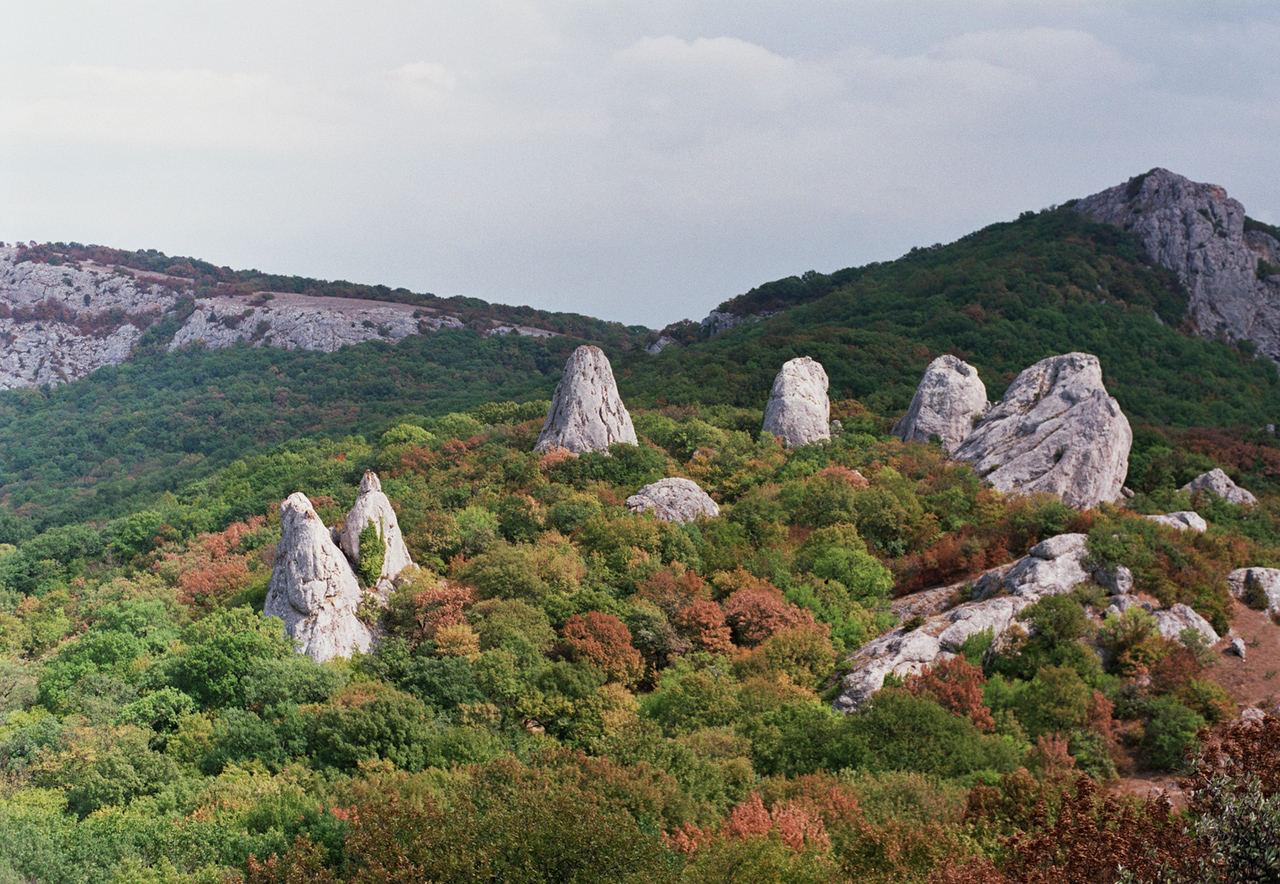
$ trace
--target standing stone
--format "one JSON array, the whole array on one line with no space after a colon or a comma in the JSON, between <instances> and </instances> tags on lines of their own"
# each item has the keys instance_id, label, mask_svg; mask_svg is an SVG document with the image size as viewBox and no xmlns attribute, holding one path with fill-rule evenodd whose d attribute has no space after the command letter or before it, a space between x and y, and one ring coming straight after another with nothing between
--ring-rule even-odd
<instances>
[{"instance_id":1,"label":"standing stone","mask_svg":"<svg viewBox=\"0 0 1280 884\"><path fill-rule=\"evenodd\" d=\"M827 393L829 382L821 363L807 356L790 360L784 364L775 379L765 411L763 429L782 439L788 447L797 447L830 438L830 406Z\"/></svg>"},{"instance_id":2,"label":"standing stone","mask_svg":"<svg viewBox=\"0 0 1280 884\"><path fill-rule=\"evenodd\" d=\"M637 494L627 498L625 504L630 512L638 513L651 508L656 518L662 521L684 523L694 521L700 514L712 518L719 516L719 506L696 483L688 479L672 477L663 479L642 488Z\"/></svg>"},{"instance_id":3,"label":"standing stone","mask_svg":"<svg viewBox=\"0 0 1280 884\"><path fill-rule=\"evenodd\" d=\"M986 390L974 367L952 355L941 355L929 365L912 399L907 412L893 427L893 434L907 442L928 442L934 435L940 439L944 451L950 456L974 429L975 418L980 418L989 407Z\"/></svg>"},{"instance_id":4,"label":"standing stone","mask_svg":"<svg viewBox=\"0 0 1280 884\"><path fill-rule=\"evenodd\" d=\"M387 496L382 492L379 478L373 471L366 471L361 482L359 494L352 508L347 515L340 536L340 547L354 565L360 562L360 534L369 524L376 524L382 537L385 551L380 576L375 582L380 590L389 590L392 582L404 568L412 563L393 508Z\"/></svg>"},{"instance_id":5,"label":"standing stone","mask_svg":"<svg viewBox=\"0 0 1280 884\"><path fill-rule=\"evenodd\" d=\"M613 443L639 444L632 421L619 395L609 361L598 347L585 345L577 348L567 361L564 374L556 389L547 418L535 447L540 452L562 447L576 454L588 451L604 451Z\"/></svg>"},{"instance_id":6,"label":"standing stone","mask_svg":"<svg viewBox=\"0 0 1280 884\"><path fill-rule=\"evenodd\" d=\"M1257 499L1253 494L1237 486L1220 468L1216 468L1197 477L1178 490L1189 492L1205 492L1213 494L1225 500L1230 503L1251 506L1256 505Z\"/></svg>"},{"instance_id":7,"label":"standing stone","mask_svg":"<svg viewBox=\"0 0 1280 884\"><path fill-rule=\"evenodd\" d=\"M1070 353L1042 360L1020 373L998 405L993 406L981 423L955 452L955 458L972 463L976 472L1000 491L1022 493L1045 492L1057 495L1070 506L1082 510L1119 498L1128 467L1127 460L1132 441L1132 431L1116 400L1106 394L1097 357L1082 353Z\"/></svg>"},{"instance_id":8,"label":"standing stone","mask_svg":"<svg viewBox=\"0 0 1280 884\"><path fill-rule=\"evenodd\" d=\"M351 566L305 495L295 492L281 504L282 534L264 608L264 615L282 618L287 633L297 641L300 651L318 662L349 656L353 649L367 652L372 641L372 632L357 616L357 610L364 597Z\"/></svg>"}]
</instances>

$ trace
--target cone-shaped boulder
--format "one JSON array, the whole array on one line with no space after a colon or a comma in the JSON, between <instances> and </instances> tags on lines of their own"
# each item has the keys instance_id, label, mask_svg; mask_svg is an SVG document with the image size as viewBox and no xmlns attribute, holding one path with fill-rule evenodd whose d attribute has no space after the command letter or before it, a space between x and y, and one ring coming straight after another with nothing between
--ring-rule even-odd
<instances>
[{"instance_id":1,"label":"cone-shaped boulder","mask_svg":"<svg viewBox=\"0 0 1280 884\"><path fill-rule=\"evenodd\" d=\"M366 471L361 482L359 494L352 508L346 517L341 533L340 547L350 561L357 566L361 559L360 534L371 524L376 525L383 544L383 558L380 573L373 582L382 589L390 589L390 584L401 571L412 562L390 501L382 491L378 476L373 471Z\"/></svg>"},{"instance_id":2,"label":"cone-shaped boulder","mask_svg":"<svg viewBox=\"0 0 1280 884\"><path fill-rule=\"evenodd\" d=\"M1003 400L988 411L986 417L955 452L955 458L972 463L977 473L1002 492L1048 492L1059 496L1071 507L1083 509L1119 499L1127 469L1127 459L1132 441L1132 431L1116 400L1106 394L1097 357L1080 352L1044 359L1022 372L1008 389Z\"/></svg>"},{"instance_id":3,"label":"cone-shaped boulder","mask_svg":"<svg viewBox=\"0 0 1280 884\"><path fill-rule=\"evenodd\" d=\"M784 364L775 379L765 411L763 429L782 439L788 447L797 447L830 438L830 406L828 396L828 378L822 365L808 356L790 360Z\"/></svg>"},{"instance_id":4,"label":"cone-shaped boulder","mask_svg":"<svg viewBox=\"0 0 1280 884\"><path fill-rule=\"evenodd\" d=\"M973 430L975 418L980 418L989 406L985 387L973 366L949 354L940 356L929 365L913 397L907 412L893 427L893 434L908 442L928 442L933 435L938 437L945 452L952 454Z\"/></svg>"},{"instance_id":5,"label":"cone-shaped boulder","mask_svg":"<svg viewBox=\"0 0 1280 884\"><path fill-rule=\"evenodd\" d=\"M305 495L295 492L280 505L282 534L264 608L264 615L282 618L287 633L297 641L300 651L318 662L349 656L353 649L368 651L372 640L371 630L357 618L357 610L364 597L351 566Z\"/></svg>"},{"instance_id":6,"label":"cone-shaped boulder","mask_svg":"<svg viewBox=\"0 0 1280 884\"><path fill-rule=\"evenodd\" d=\"M585 345L576 349L567 362L564 374L556 389L547 418L535 447L535 451L546 451L557 448L564 448L576 454L588 451L604 451L613 443L638 444L631 418L619 396L609 360L598 347Z\"/></svg>"}]
</instances>

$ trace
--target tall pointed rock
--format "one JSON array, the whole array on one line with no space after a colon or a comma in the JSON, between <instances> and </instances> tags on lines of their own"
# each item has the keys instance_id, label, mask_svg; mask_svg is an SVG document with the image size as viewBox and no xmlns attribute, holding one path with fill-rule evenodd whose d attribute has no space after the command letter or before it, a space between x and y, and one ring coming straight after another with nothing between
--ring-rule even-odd
<instances>
[{"instance_id":1,"label":"tall pointed rock","mask_svg":"<svg viewBox=\"0 0 1280 884\"><path fill-rule=\"evenodd\" d=\"M762 429L782 439L788 447L797 447L830 438L830 406L827 392L829 383L823 365L810 357L806 356L793 359L784 364L775 379L766 408Z\"/></svg>"},{"instance_id":2,"label":"tall pointed rock","mask_svg":"<svg viewBox=\"0 0 1280 884\"><path fill-rule=\"evenodd\" d=\"M298 642L300 651L318 662L349 656L354 648L366 652L372 643L372 632L357 616L357 610L364 597L351 566L305 495L295 492L280 505L282 534L264 608L264 615L282 618L287 633Z\"/></svg>"},{"instance_id":3,"label":"tall pointed rock","mask_svg":"<svg viewBox=\"0 0 1280 884\"><path fill-rule=\"evenodd\" d=\"M366 471L363 476L358 497L346 517L340 536L341 549L353 564L360 563L361 550L360 535L371 524L376 525L383 544L383 558L381 571L374 583L381 589L389 589L391 583L402 570L412 562L401 532L395 512L388 498L382 491L379 477L372 471Z\"/></svg>"},{"instance_id":4,"label":"tall pointed rock","mask_svg":"<svg viewBox=\"0 0 1280 884\"><path fill-rule=\"evenodd\" d=\"M588 451L604 451L613 443L639 444L631 418L619 396L609 360L598 347L585 345L577 348L567 361L564 374L556 389L551 407L535 448L539 452L562 447L576 454Z\"/></svg>"},{"instance_id":5,"label":"tall pointed rock","mask_svg":"<svg viewBox=\"0 0 1280 884\"><path fill-rule=\"evenodd\" d=\"M952 355L941 355L930 363L912 399L907 412L893 427L893 434L908 442L928 442L933 435L938 437L945 452L952 454L973 430L975 418L980 418L988 407L986 388L974 367Z\"/></svg>"}]
</instances>

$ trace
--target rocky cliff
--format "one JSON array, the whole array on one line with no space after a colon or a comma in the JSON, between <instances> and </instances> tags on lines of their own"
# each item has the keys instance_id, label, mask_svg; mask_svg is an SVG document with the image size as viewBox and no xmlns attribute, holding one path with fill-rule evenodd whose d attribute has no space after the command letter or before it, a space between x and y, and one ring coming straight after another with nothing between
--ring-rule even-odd
<instances>
[{"instance_id":1,"label":"rocky cliff","mask_svg":"<svg viewBox=\"0 0 1280 884\"><path fill-rule=\"evenodd\" d=\"M1280 362L1280 267L1280 242L1262 230L1245 230L1245 208L1220 186L1195 182L1158 167L1125 183L1078 201L1074 208L1095 220L1119 226L1136 234L1152 261L1175 272L1189 291L1188 315L1201 334L1254 341L1258 353Z\"/></svg>"},{"instance_id":2,"label":"rocky cliff","mask_svg":"<svg viewBox=\"0 0 1280 884\"><path fill-rule=\"evenodd\" d=\"M242 341L251 345L332 352L343 346L371 340L398 341L410 335L463 327L459 318L428 307L389 302L265 292L248 295L195 298L191 280L86 261L58 265L19 260L18 248L0 248L0 390L74 381L103 366L124 363L148 327L165 319L181 322L167 344L170 350L198 342L212 348L228 347Z\"/></svg>"}]
</instances>

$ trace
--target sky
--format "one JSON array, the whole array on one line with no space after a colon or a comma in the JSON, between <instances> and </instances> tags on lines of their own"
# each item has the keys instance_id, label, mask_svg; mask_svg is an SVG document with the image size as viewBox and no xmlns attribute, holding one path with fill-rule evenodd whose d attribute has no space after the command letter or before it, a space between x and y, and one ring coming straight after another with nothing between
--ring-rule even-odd
<instances>
[{"instance_id":1,"label":"sky","mask_svg":"<svg viewBox=\"0 0 1280 884\"><path fill-rule=\"evenodd\" d=\"M1280 3L1191 2L815 0L500 0L4 0L0 26L0 241L76 241L195 257L230 267L374 284L580 313L657 328L683 318L699 319L720 303L768 280L880 261L1109 187L1156 166L1224 186L1257 220L1280 224L1280 60Z\"/></svg>"}]
</instances>

